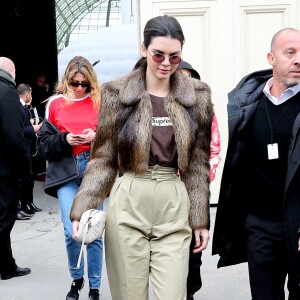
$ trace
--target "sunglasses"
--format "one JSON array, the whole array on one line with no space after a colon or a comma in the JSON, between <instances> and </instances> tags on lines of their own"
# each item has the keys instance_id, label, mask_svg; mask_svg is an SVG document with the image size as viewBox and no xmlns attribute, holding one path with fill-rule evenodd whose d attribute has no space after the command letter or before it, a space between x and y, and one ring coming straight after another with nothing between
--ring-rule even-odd
<instances>
[{"instance_id":1,"label":"sunglasses","mask_svg":"<svg viewBox=\"0 0 300 300\"><path fill-rule=\"evenodd\" d=\"M162 63L165 60L166 56L166 55L158 53L152 54L150 53L148 49L147 50L148 52L152 58L154 62L158 63ZM180 63L182 59L181 56L177 55L171 55L173 56L168 56L170 64L178 64Z\"/></svg>"},{"instance_id":2,"label":"sunglasses","mask_svg":"<svg viewBox=\"0 0 300 300\"><path fill-rule=\"evenodd\" d=\"M84 88L86 88L90 86L90 83L82 82L70 82L70 85L74 87L79 87L80 85Z\"/></svg>"}]
</instances>

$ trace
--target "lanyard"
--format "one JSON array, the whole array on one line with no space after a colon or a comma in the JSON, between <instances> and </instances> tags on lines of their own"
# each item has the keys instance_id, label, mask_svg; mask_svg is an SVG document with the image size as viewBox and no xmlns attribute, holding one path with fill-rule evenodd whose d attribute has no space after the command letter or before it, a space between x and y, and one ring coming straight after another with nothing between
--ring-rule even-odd
<instances>
[{"instance_id":1,"label":"lanyard","mask_svg":"<svg viewBox=\"0 0 300 300\"><path fill-rule=\"evenodd\" d=\"M274 129L276 126L278 122L286 111L288 107L289 107L292 102L291 100L284 109L276 120L273 126L272 126L268 110L267 105L267 97L265 97L265 106L268 119L269 124L271 131L271 143L273 143L274 137Z\"/></svg>"}]
</instances>

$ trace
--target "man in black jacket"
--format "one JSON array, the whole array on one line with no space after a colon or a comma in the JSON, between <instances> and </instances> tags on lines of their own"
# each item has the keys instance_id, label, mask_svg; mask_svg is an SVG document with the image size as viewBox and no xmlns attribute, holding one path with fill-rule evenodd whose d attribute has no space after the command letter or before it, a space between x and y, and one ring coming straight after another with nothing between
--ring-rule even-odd
<instances>
[{"instance_id":1,"label":"man in black jacket","mask_svg":"<svg viewBox=\"0 0 300 300\"><path fill-rule=\"evenodd\" d=\"M5 57L0 57L0 271L1 279L5 280L13 277L27 275L32 271L28 268L22 268L18 267L12 254L10 234L16 219L18 202L18 181L21 176L26 177L32 176L30 156L26 148L26 143L24 138L22 114L20 108L20 100L15 88L15 67L13 62L9 59Z\"/></svg>"},{"instance_id":2,"label":"man in black jacket","mask_svg":"<svg viewBox=\"0 0 300 300\"><path fill-rule=\"evenodd\" d=\"M35 155L37 151L36 144L37 134L42 124L43 123L37 124L36 123L33 115L30 115L29 107L32 101L32 89L30 85L25 83L20 83L17 87L17 91L19 95L20 99L20 106L23 117L24 131L24 136L27 145L27 149L31 156ZM17 216L17 220L23 220L30 219L32 215L36 212L43 211L39 208L33 203L33 197L34 181L33 177L29 178L20 178L19 185L19 191L20 209Z\"/></svg>"},{"instance_id":3,"label":"man in black jacket","mask_svg":"<svg viewBox=\"0 0 300 300\"><path fill-rule=\"evenodd\" d=\"M222 179L213 239L213 254L220 254L218 268L236 264L247 261L248 265L252 300L285 300L285 281L288 276L287 286L289 293L288 300L300 300L300 294L300 136L300 31L292 28L285 28L276 33L272 40L271 49L267 57L272 69L255 72L243 78L234 90L229 93L228 112L229 137L228 146Z\"/></svg>"}]
</instances>

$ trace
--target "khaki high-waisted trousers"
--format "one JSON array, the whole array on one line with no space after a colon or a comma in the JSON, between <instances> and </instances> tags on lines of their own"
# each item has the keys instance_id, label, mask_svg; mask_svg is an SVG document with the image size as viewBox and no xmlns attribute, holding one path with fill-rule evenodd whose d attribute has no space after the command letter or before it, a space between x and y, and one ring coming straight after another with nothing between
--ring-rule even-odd
<instances>
[{"instance_id":1,"label":"khaki high-waisted trousers","mask_svg":"<svg viewBox=\"0 0 300 300\"><path fill-rule=\"evenodd\" d=\"M153 166L145 174L136 174L126 173L121 177L117 179L110 194L105 235L105 252L107 269L110 288L113 300L148 300L148 293L149 279L153 288L153 297L157 300L186 300L186 282L188 271L189 247L191 239L191 229L188 223L188 218L190 206L188 195L184 184L176 174L176 169L157 166Z\"/></svg>"}]
</instances>

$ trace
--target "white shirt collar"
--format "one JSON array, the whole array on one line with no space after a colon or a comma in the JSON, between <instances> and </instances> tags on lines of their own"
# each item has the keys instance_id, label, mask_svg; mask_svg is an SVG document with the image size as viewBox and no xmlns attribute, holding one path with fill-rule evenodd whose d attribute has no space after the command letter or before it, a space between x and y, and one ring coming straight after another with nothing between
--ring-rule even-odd
<instances>
[{"instance_id":1,"label":"white shirt collar","mask_svg":"<svg viewBox=\"0 0 300 300\"><path fill-rule=\"evenodd\" d=\"M264 93L271 102L275 105L279 105L283 103L291 98L297 94L300 90L300 83L292 87L287 88L285 91L283 91L278 99L272 95L271 96L270 90L273 84L273 77L269 79L266 84L263 91Z\"/></svg>"},{"instance_id":2,"label":"white shirt collar","mask_svg":"<svg viewBox=\"0 0 300 300\"><path fill-rule=\"evenodd\" d=\"M23 106L27 105L26 104L23 99L20 98L20 101Z\"/></svg>"}]
</instances>

